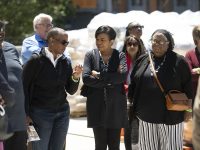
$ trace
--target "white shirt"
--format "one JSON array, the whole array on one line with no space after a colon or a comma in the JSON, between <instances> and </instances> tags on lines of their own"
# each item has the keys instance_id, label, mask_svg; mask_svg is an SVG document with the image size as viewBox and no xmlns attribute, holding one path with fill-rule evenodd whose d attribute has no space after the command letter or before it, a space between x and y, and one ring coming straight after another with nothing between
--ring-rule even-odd
<instances>
[{"instance_id":1,"label":"white shirt","mask_svg":"<svg viewBox=\"0 0 200 150\"><path fill-rule=\"evenodd\" d=\"M45 51L47 58L49 58L52 63L54 66L55 67L58 61L58 60L62 55L63 54L58 54L56 59L54 61L54 56L53 55L48 49L48 47L45 47Z\"/></svg>"}]
</instances>

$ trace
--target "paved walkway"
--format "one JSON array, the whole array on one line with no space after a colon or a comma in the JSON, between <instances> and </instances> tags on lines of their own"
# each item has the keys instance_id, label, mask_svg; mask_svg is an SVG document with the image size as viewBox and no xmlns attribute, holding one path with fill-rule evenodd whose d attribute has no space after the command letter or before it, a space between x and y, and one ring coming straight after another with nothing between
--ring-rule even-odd
<instances>
[{"instance_id":1,"label":"paved walkway","mask_svg":"<svg viewBox=\"0 0 200 150\"><path fill-rule=\"evenodd\" d=\"M68 133L66 141L66 150L94 150L94 140L93 133L91 128L87 128L87 122L85 117L81 117L83 118L71 118L70 121ZM120 146L120 150L125 150L124 145L125 144L121 142Z\"/></svg>"}]
</instances>

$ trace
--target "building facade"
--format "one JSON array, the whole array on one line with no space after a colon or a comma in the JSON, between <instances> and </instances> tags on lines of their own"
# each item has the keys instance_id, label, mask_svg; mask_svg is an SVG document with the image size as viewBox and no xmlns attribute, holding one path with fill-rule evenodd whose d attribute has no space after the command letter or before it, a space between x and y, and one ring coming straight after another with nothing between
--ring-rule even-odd
<instances>
[{"instance_id":1,"label":"building facade","mask_svg":"<svg viewBox=\"0 0 200 150\"><path fill-rule=\"evenodd\" d=\"M158 10L164 12L169 12L173 11L176 12L181 13L186 10L190 9L192 11L196 11L200 10L200 0L72 0L73 4L75 5L77 9L77 13L74 20L70 22L72 22L72 26L76 29L86 27L89 22L93 17L99 13L104 12L116 13L123 12L127 12L133 10L141 10L150 13L156 10Z\"/></svg>"},{"instance_id":2,"label":"building facade","mask_svg":"<svg viewBox=\"0 0 200 150\"><path fill-rule=\"evenodd\" d=\"M151 12L157 10L165 12L170 11L174 11L180 13L184 11L185 10L189 9L193 11L198 11L200 8L200 0L72 0L72 1L80 10L84 10L89 11L87 10L98 12L106 11L107 12L125 12L133 10L142 10L150 13Z\"/></svg>"}]
</instances>

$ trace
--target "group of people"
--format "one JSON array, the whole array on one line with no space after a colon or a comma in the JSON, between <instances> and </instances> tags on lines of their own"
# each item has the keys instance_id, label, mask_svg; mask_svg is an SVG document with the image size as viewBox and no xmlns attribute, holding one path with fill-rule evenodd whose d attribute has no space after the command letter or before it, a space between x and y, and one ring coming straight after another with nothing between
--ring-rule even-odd
<instances>
[{"instance_id":1,"label":"group of people","mask_svg":"<svg viewBox=\"0 0 200 150\"><path fill-rule=\"evenodd\" d=\"M173 51L175 45L173 37L171 33L164 29L159 29L154 32L150 38L153 47L147 52L141 39L143 25L133 22L128 25L123 48L120 52L112 47L116 34L111 26L104 25L99 27L95 33L96 43L97 49L92 50L87 52L85 56L82 76L84 84L88 86L87 96L87 113L88 127L93 129L95 140L95 150L106 150L107 146L111 150L119 150L120 140L120 131L123 127L125 131L124 139L126 150L138 149L141 150L182 150L184 145L189 143L184 143L183 135L184 127L184 121L192 116L192 104L190 109L183 111L168 110L166 104L165 93L160 88L155 79L149 59L151 57L157 77L163 87L165 92L172 90L177 90L186 94L188 98L194 100L197 82L192 74L198 73L199 66L190 67L189 61L193 62L193 57L190 61L188 57L180 55ZM193 33L195 44L198 48L199 33L195 33L196 28L195 26ZM199 59L199 54L194 56ZM199 49L195 47L195 52ZM126 100L128 98L128 107Z\"/></svg>"},{"instance_id":2,"label":"group of people","mask_svg":"<svg viewBox=\"0 0 200 150\"><path fill-rule=\"evenodd\" d=\"M21 54L22 58L22 65L19 59L19 55L14 45L4 41L5 31L5 23L0 20L0 75L1 79L0 92L3 84L8 88L7 93L13 92L14 105L5 105L6 112L9 117L9 121L8 132L15 133L12 137L1 142L6 150L18 149L23 150L27 150L27 126L33 125L38 133L40 140L31 142L33 150L63 150L68 129L70 108L67 99L67 93L73 94L77 91L81 74L83 82L87 87L87 99L86 103L88 127L93 129L95 144L95 150L115 150L119 150L121 129L124 128L125 135L124 136L126 150L131 150L134 148L141 150L183 150L183 135L184 117L189 111L174 111L168 110L166 106L165 95L160 89L154 77L150 63L149 58L151 56L156 73L159 80L163 86L165 91L174 90L178 90L186 94L189 99L194 99L194 92L197 85L197 81L193 75L200 74L200 27L195 27L193 31L193 37L196 48L187 54L185 58L173 51L175 43L172 34L168 31L164 29L159 29L154 32L150 38L152 46L148 53L141 38L143 26L136 22L132 22L127 26L126 31L124 45L121 51L112 47L117 34L113 28L107 25L100 26L96 31L94 36L96 40L96 48L88 51L85 55L83 66L79 64L72 68L70 55L66 50L67 45L69 44L68 35L64 30L53 26L52 22L53 18L46 14L38 14L33 21L34 35L27 38L23 41ZM199 101L197 96L195 102L195 118L199 123ZM12 98L4 96L4 93L0 93L5 102Z\"/></svg>"},{"instance_id":3,"label":"group of people","mask_svg":"<svg viewBox=\"0 0 200 150\"><path fill-rule=\"evenodd\" d=\"M7 133L13 133L13 136L0 142L2 150L12 150L16 149L23 150L27 150L27 138L28 140L27 128L30 124L34 126L41 140L31 142L32 148L34 150L63 150L64 148L69 122L70 109L67 99L67 93L73 94L77 91L81 75L83 68L81 64L77 64L73 69L69 55L65 50L69 42L68 39L68 35L63 29L56 27L53 28L52 17L46 14L39 14L34 18L33 23L35 34L32 36L25 39L22 45L22 63L20 62L18 50L13 45L4 41L5 33L5 23L0 20L0 67L1 87L4 86L4 91L6 86L7 95L12 92L14 93L14 101L12 105L7 105L7 101L11 101L11 97L6 97L4 93L0 93L2 96L2 100L5 101L5 109L8 116L8 126Z\"/></svg>"}]
</instances>

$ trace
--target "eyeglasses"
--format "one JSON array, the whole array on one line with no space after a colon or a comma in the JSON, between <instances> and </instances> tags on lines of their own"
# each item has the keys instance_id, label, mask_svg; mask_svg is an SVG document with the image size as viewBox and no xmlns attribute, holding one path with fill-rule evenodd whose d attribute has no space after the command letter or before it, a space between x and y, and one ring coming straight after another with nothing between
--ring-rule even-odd
<instances>
[{"instance_id":1,"label":"eyeglasses","mask_svg":"<svg viewBox=\"0 0 200 150\"><path fill-rule=\"evenodd\" d=\"M69 41L64 40L54 39L57 41L63 45L63 46L67 46L69 43Z\"/></svg>"},{"instance_id":2,"label":"eyeglasses","mask_svg":"<svg viewBox=\"0 0 200 150\"><path fill-rule=\"evenodd\" d=\"M163 45L170 42L167 41L163 41L151 40L152 45L153 44L159 45Z\"/></svg>"},{"instance_id":3,"label":"eyeglasses","mask_svg":"<svg viewBox=\"0 0 200 150\"><path fill-rule=\"evenodd\" d=\"M139 45L138 42L128 42L127 45L131 47L132 46L136 47L137 46Z\"/></svg>"},{"instance_id":4,"label":"eyeglasses","mask_svg":"<svg viewBox=\"0 0 200 150\"><path fill-rule=\"evenodd\" d=\"M37 25L42 25L48 28L52 28L53 26L53 24L46 24L42 23Z\"/></svg>"}]
</instances>

